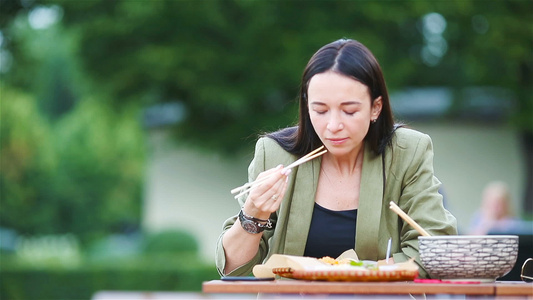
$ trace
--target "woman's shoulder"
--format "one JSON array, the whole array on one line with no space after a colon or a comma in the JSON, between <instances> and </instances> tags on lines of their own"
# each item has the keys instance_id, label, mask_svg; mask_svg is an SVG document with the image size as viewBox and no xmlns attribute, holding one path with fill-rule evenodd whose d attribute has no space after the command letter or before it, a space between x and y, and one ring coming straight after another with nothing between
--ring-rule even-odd
<instances>
[{"instance_id":1,"label":"woman's shoulder","mask_svg":"<svg viewBox=\"0 0 533 300\"><path fill-rule=\"evenodd\" d=\"M283 128L279 130L262 135L258 140L257 144L261 144L265 147L267 147L273 151L284 153L293 153L292 149L294 148L294 145L298 128L297 126Z\"/></svg>"},{"instance_id":2,"label":"woman's shoulder","mask_svg":"<svg viewBox=\"0 0 533 300\"><path fill-rule=\"evenodd\" d=\"M263 137L259 137L256 143L256 149L258 146L270 151L281 151L286 152L277 141L273 138L269 136L261 136Z\"/></svg>"},{"instance_id":3,"label":"woman's shoulder","mask_svg":"<svg viewBox=\"0 0 533 300\"><path fill-rule=\"evenodd\" d=\"M393 145L402 149L416 149L420 145L426 145L431 143L431 139L429 135L416 130L404 127L396 129L393 139Z\"/></svg>"},{"instance_id":4,"label":"woman's shoulder","mask_svg":"<svg viewBox=\"0 0 533 300\"><path fill-rule=\"evenodd\" d=\"M407 171L411 174L420 168L421 164L425 164L431 161L433 155L432 142L430 136L419 131L407 128L399 128L396 131L388 152L391 158L391 173L397 178L404 178Z\"/></svg>"},{"instance_id":5,"label":"woman's shoulder","mask_svg":"<svg viewBox=\"0 0 533 300\"><path fill-rule=\"evenodd\" d=\"M271 137L267 136L262 136L257 140L255 150L255 156L262 156L264 161L267 166L273 167L282 164L286 165L294 160L294 155L285 150L276 140Z\"/></svg>"}]
</instances>

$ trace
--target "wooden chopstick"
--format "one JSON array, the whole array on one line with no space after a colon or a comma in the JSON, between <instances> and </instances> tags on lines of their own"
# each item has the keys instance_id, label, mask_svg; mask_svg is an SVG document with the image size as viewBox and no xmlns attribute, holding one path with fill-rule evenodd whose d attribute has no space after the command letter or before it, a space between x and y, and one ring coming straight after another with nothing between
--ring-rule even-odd
<instances>
[{"instance_id":1,"label":"wooden chopstick","mask_svg":"<svg viewBox=\"0 0 533 300\"><path fill-rule=\"evenodd\" d=\"M238 194L234 197L236 199L248 192L254 186L261 183L261 182L265 181L270 177L274 175L275 173L272 174L267 176L250 184L246 187ZM297 163L294 163L284 168L285 170L293 168L297 166L315 158L322 155L328 151L326 150L323 151L318 153L311 156L309 156L302 160L298 160Z\"/></svg>"},{"instance_id":2,"label":"wooden chopstick","mask_svg":"<svg viewBox=\"0 0 533 300\"><path fill-rule=\"evenodd\" d=\"M423 236L430 236L430 234L426 231L417 223L410 217L398 206L392 201L390 201L390 209L392 210L408 223L415 229Z\"/></svg>"},{"instance_id":3,"label":"wooden chopstick","mask_svg":"<svg viewBox=\"0 0 533 300\"><path fill-rule=\"evenodd\" d=\"M291 169L297 166L315 158L322 155L328 151L324 150L318 153L316 153L325 147L323 146L318 148L299 159L287 166L282 169L286 170ZM241 186L231 190L231 194L240 193L234 197L237 198L246 193L251 187L260 183L268 179L269 177L274 175L276 173L272 173L272 174L255 181L247 183Z\"/></svg>"},{"instance_id":4,"label":"wooden chopstick","mask_svg":"<svg viewBox=\"0 0 533 300\"><path fill-rule=\"evenodd\" d=\"M324 146L324 145L323 145L309 153L283 169L290 169L305 162L310 160L327 152L327 150L325 150L320 153L316 155L313 155L325 147Z\"/></svg>"},{"instance_id":5,"label":"wooden chopstick","mask_svg":"<svg viewBox=\"0 0 533 300\"><path fill-rule=\"evenodd\" d=\"M294 162L290 165L284 168L284 169L288 169L293 167L294 164L307 158L311 156L315 153L317 152L325 146L322 146L318 148L304 156L298 160ZM239 191L252 185L258 183L258 181L254 181L245 184L239 187L232 189L231 192L233 194L238 192ZM263 178L262 180L264 180L265 179L274 174L272 174L268 176Z\"/></svg>"}]
</instances>

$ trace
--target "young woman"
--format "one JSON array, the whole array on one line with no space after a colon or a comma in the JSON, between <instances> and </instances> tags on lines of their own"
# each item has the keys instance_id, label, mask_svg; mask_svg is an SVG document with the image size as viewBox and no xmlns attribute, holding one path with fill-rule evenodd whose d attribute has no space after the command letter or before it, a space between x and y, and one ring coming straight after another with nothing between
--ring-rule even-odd
<instances>
[{"instance_id":1,"label":"young woman","mask_svg":"<svg viewBox=\"0 0 533 300\"><path fill-rule=\"evenodd\" d=\"M420 277L428 276L420 264L418 249L418 232L389 209L389 202L393 201L432 235L457 234L456 220L443 206L442 196L438 192L440 183L434 175L432 143L428 135L395 125L383 74L377 60L367 48L357 41L342 39L323 46L313 55L303 73L299 100L300 108L298 125L265 135L257 141L254 158L249 167L250 181L274 174L238 199L241 211L226 221L217 244L216 265L221 275L249 275L254 265L262 263L273 254L282 254L317 257L329 256L336 257L346 250L354 248L360 259L375 261L385 259L388 239L392 238L392 260L398 263L415 257L420 266ZM282 168L322 145L329 151L323 155L287 172Z\"/></svg>"}]
</instances>

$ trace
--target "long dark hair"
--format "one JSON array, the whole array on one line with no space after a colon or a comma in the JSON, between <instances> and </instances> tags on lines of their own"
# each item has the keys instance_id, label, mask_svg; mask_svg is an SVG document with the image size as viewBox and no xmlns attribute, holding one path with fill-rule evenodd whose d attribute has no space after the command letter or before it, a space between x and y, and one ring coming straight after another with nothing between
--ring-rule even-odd
<instances>
[{"instance_id":1,"label":"long dark hair","mask_svg":"<svg viewBox=\"0 0 533 300\"><path fill-rule=\"evenodd\" d=\"M308 84L314 75L329 71L333 71L361 82L369 88L372 104L381 95L382 109L376 123L371 123L365 140L376 154L384 153L386 145L390 143L394 131L397 127L394 123L394 119L390 104L389 97L381 67L372 53L364 45L357 41L348 39L341 39L323 46L310 59L303 73L299 96L299 125L287 128L265 135L277 141L286 151L299 156L306 154L322 144L311 123L307 105L307 98Z\"/></svg>"}]
</instances>

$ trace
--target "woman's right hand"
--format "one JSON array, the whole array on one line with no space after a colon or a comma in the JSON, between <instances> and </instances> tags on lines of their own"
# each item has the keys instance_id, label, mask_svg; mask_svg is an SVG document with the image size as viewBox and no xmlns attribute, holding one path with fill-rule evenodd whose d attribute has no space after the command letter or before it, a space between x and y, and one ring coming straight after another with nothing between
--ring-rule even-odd
<instances>
[{"instance_id":1,"label":"woman's right hand","mask_svg":"<svg viewBox=\"0 0 533 300\"><path fill-rule=\"evenodd\" d=\"M280 165L275 168L267 170L259 174L256 180L259 180L267 176L271 176L271 177L257 185L256 185L251 188L243 208L245 213L250 216L261 219L268 219L271 213L275 212L279 207L284 196L288 185L288 177L292 169L284 170L283 165Z\"/></svg>"},{"instance_id":2,"label":"woman's right hand","mask_svg":"<svg viewBox=\"0 0 533 300\"><path fill-rule=\"evenodd\" d=\"M269 219L271 214L278 209L285 194L287 187L290 170L284 170L282 164L277 167L267 170L259 174L256 180L269 176L268 179L252 187L249 192L242 211L247 215L260 219ZM227 274L249 261L256 255L262 234L251 234L246 232L239 223L238 218L236 222L224 235L222 243L225 251L226 263L223 274Z\"/></svg>"}]
</instances>

